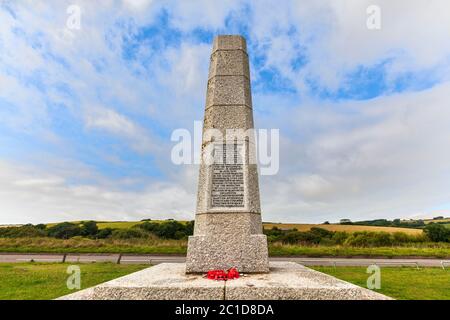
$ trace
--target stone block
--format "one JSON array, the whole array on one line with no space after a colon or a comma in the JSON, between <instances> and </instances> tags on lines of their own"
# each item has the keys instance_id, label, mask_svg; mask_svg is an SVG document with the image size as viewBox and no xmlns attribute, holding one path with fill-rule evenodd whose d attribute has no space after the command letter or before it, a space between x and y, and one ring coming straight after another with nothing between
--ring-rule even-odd
<instances>
[{"instance_id":1,"label":"stone block","mask_svg":"<svg viewBox=\"0 0 450 320\"><path fill-rule=\"evenodd\" d=\"M237 105L250 107L251 109L252 104L250 90L250 84L249 79L243 76L215 76L208 81L206 108L207 109L213 106L221 106L223 107Z\"/></svg>"},{"instance_id":2,"label":"stone block","mask_svg":"<svg viewBox=\"0 0 450 320\"><path fill-rule=\"evenodd\" d=\"M242 50L246 52L247 50L246 42L245 38L239 35L221 35L216 37L215 38L213 44L213 53L217 50Z\"/></svg>"},{"instance_id":3,"label":"stone block","mask_svg":"<svg viewBox=\"0 0 450 320\"><path fill-rule=\"evenodd\" d=\"M208 108L205 112L204 129L216 129L221 130L222 134L225 135L227 129L240 129L247 130L253 128L253 117L251 108L245 105L230 105L225 107L221 106L212 106Z\"/></svg>"},{"instance_id":4,"label":"stone block","mask_svg":"<svg viewBox=\"0 0 450 320\"><path fill-rule=\"evenodd\" d=\"M203 273L213 269L227 269L235 267L242 272L251 273L263 273L269 271L268 255L267 240L265 235L261 234L251 234L245 233L240 235L235 232L231 234L216 234L198 235L190 236L188 242L189 249L187 254L186 273Z\"/></svg>"},{"instance_id":5,"label":"stone block","mask_svg":"<svg viewBox=\"0 0 450 320\"><path fill-rule=\"evenodd\" d=\"M219 50L214 52L211 56L210 66L209 71L209 79L215 76L245 76L246 78L250 78L249 66L248 59L248 55L244 51L240 50Z\"/></svg>"}]
</instances>

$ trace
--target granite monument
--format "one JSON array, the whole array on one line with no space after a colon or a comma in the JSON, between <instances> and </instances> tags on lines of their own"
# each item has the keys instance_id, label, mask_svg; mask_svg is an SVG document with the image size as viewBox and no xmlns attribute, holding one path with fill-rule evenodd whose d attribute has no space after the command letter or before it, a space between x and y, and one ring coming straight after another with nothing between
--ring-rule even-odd
<instances>
[{"instance_id":1,"label":"granite monument","mask_svg":"<svg viewBox=\"0 0 450 320\"><path fill-rule=\"evenodd\" d=\"M269 271L267 241L266 236L262 234L262 227L258 180L258 171L256 162L253 129L253 114L250 81L249 62L245 38L235 35L225 35L215 37L211 57L207 88L200 169L194 235L189 237L186 267L186 273L199 273L214 269L227 269L235 266L240 272L259 273Z\"/></svg>"}]
</instances>

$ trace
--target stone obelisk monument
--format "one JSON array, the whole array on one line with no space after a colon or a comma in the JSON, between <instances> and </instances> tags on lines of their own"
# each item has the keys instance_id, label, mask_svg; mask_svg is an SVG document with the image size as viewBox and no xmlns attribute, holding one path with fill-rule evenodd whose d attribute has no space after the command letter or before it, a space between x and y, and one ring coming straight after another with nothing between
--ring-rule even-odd
<instances>
[{"instance_id":1,"label":"stone obelisk monument","mask_svg":"<svg viewBox=\"0 0 450 320\"><path fill-rule=\"evenodd\" d=\"M253 128L253 120L249 73L249 66L245 39L239 36L217 36L214 41L208 82L202 146L202 162L200 166L197 207L194 235L189 237L186 263L163 263L60 298L62 300L83 300L114 299L137 300L145 299L168 300L194 300L198 299L229 300L329 299L333 300L348 299L390 299L383 295L307 268L294 262L271 262L269 271L267 240L262 231L257 167L254 155L255 151L254 138L249 130ZM239 272L254 273L231 281L213 281L200 274L213 269L227 269L235 266Z\"/></svg>"},{"instance_id":2,"label":"stone obelisk monument","mask_svg":"<svg viewBox=\"0 0 450 320\"><path fill-rule=\"evenodd\" d=\"M200 168L194 235L189 237L186 267L186 273L199 273L214 269L225 269L236 267L240 272L259 273L269 271L268 252L266 236L262 234L262 228L257 167L253 131L253 116L248 55L245 38L235 35L223 35L215 37L211 56L207 90L202 143L202 157Z\"/></svg>"}]
</instances>

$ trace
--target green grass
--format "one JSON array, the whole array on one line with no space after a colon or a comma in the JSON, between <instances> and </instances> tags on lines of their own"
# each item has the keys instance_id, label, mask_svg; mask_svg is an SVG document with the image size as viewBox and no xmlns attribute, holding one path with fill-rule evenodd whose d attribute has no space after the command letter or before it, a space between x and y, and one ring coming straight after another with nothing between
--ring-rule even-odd
<instances>
[{"instance_id":1,"label":"green grass","mask_svg":"<svg viewBox=\"0 0 450 320\"><path fill-rule=\"evenodd\" d=\"M66 283L69 276L67 269L70 264L54 263L0 263L0 300L36 300L53 299L77 291L68 289ZM111 263L93 263L91 264L79 264L81 271L81 290L109 280L140 270L149 265L119 265Z\"/></svg>"},{"instance_id":2,"label":"green grass","mask_svg":"<svg viewBox=\"0 0 450 320\"><path fill-rule=\"evenodd\" d=\"M0 300L15 299L19 300L42 299L52 299L76 291L67 289L66 282L69 275L65 272L70 264L54 263L0 263ZM450 299L450 270L443 270L439 268L423 268L419 270L408 267L381 267L381 289L376 291L397 299L411 300L426 299ZM81 283L82 289L143 269L149 265L119 265L111 263L93 263L91 264L79 264L81 271ZM365 267L313 267L317 270L350 282L365 288L368 275Z\"/></svg>"},{"instance_id":3,"label":"green grass","mask_svg":"<svg viewBox=\"0 0 450 320\"><path fill-rule=\"evenodd\" d=\"M450 300L450 270L444 270L440 268L422 268L418 270L414 268L406 267L381 267L381 289L376 291L396 299L407 300ZM366 288L366 283L368 278L371 274L366 273L366 267L338 267L335 269L332 267L314 267L314 269Z\"/></svg>"}]
</instances>

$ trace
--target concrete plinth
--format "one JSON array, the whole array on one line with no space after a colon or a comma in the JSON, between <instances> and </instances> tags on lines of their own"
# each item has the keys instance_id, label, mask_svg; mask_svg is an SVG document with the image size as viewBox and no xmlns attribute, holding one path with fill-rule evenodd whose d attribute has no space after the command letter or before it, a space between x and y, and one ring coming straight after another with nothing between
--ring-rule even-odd
<instances>
[{"instance_id":1,"label":"concrete plinth","mask_svg":"<svg viewBox=\"0 0 450 320\"><path fill-rule=\"evenodd\" d=\"M206 279L201 275L185 275L185 263L164 263L143 270L60 298L62 300L185 300L272 300L385 300L391 298L310 269L293 262L270 262L270 273L260 274L248 274L238 279L226 281L215 281Z\"/></svg>"},{"instance_id":2,"label":"concrete plinth","mask_svg":"<svg viewBox=\"0 0 450 320\"><path fill-rule=\"evenodd\" d=\"M204 278L200 275L185 275L185 263L163 263L142 270L84 290L58 298L64 300L224 300L224 284L220 282L210 280Z\"/></svg>"}]
</instances>

